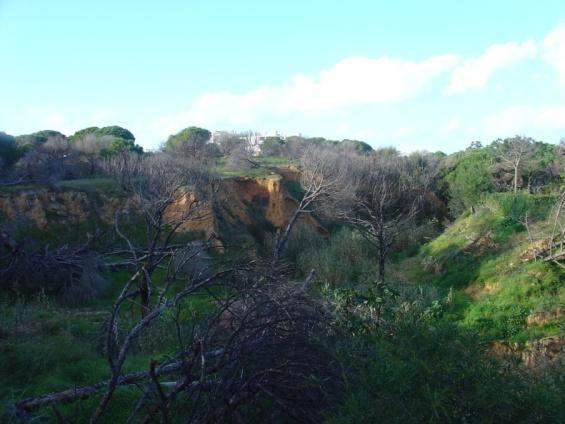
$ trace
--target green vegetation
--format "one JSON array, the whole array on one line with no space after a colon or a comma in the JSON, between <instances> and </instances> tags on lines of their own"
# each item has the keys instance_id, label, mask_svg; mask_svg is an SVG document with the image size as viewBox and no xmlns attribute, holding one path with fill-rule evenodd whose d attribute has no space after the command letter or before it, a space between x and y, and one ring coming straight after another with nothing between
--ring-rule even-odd
<instances>
[{"instance_id":1,"label":"green vegetation","mask_svg":"<svg viewBox=\"0 0 565 424\"><path fill-rule=\"evenodd\" d=\"M197 154L195 153L202 150L211 137L211 131L197 127L188 127L173 135L169 136L164 146L166 150L173 151L188 151Z\"/></svg>"},{"instance_id":2,"label":"green vegetation","mask_svg":"<svg viewBox=\"0 0 565 424\"><path fill-rule=\"evenodd\" d=\"M223 177L229 178L232 177L278 177L278 168L285 168L294 165L296 162L285 157L275 156L262 156L253 159L254 165L253 167L246 169L233 169L224 158L220 158L217 162L214 171Z\"/></svg>"},{"instance_id":3,"label":"green vegetation","mask_svg":"<svg viewBox=\"0 0 565 424\"><path fill-rule=\"evenodd\" d=\"M1 297L0 302L0 375L0 398L5 402L0 408L0 416L10 411L1 411L6 402L13 402L27 397L77 386L90 384L108 378L108 367L102 347L103 343L101 331L107 318L109 309L131 274L127 268L116 268L106 274L108 285L102 294L77 306L71 307L49 298L41 293L34 297ZM151 360L173 353L177 345L173 320L174 315L166 315L143 335L136 344L135 354L129 357L124 368L124 372L131 372L146 368ZM183 305L183 313L186 318L199 319L212 310L214 294L204 291L188 297ZM122 417L126 418L129 411L122 400L129 402L135 398L135 390L129 394L127 389L121 391L111 406L108 415L112 420ZM82 422L82 418L74 405L63 406L63 410ZM97 396L79 405L83 413L96 405ZM128 318L124 324L135 322L137 309L134 305L127 310ZM180 290L181 286L173 288L173 293ZM46 411L47 416L52 418L52 411Z\"/></svg>"},{"instance_id":4,"label":"green vegetation","mask_svg":"<svg viewBox=\"0 0 565 424\"><path fill-rule=\"evenodd\" d=\"M119 153L129 152L133 153L142 154L143 152L143 148L130 139L117 138L113 139L108 147L101 150L100 154L104 157L107 157L115 155Z\"/></svg>"},{"instance_id":5,"label":"green vegetation","mask_svg":"<svg viewBox=\"0 0 565 424\"><path fill-rule=\"evenodd\" d=\"M464 290L473 297L461 312L462 324L482 334L486 340L503 339L515 341L525 341L532 332L526 325L526 317L538 311L550 311L565 303L565 269L548 263L531 261L525 263L521 256L530 244L524 226L510 217L511 202L509 195L498 194L487 197L483 206L474 214L470 214L459 219L440 236L423 247L417 258L409 260L413 264L411 277L445 288L456 288ZM522 209L527 205L534 232L539 230L548 214L549 206L556 200L548 196L521 195L519 203ZM537 337L556 334L556 324L537 328Z\"/></svg>"},{"instance_id":6,"label":"green vegetation","mask_svg":"<svg viewBox=\"0 0 565 424\"><path fill-rule=\"evenodd\" d=\"M21 135L16 137L17 144L21 146L28 145L36 147L39 146L47 141L47 139L52 137L54 138L59 137L64 139L66 136L58 131L50 130L44 130L26 135Z\"/></svg>"},{"instance_id":7,"label":"green vegetation","mask_svg":"<svg viewBox=\"0 0 565 424\"><path fill-rule=\"evenodd\" d=\"M102 137L103 136L108 136L119 139L135 141L134 135L128 130L122 127L118 126L109 126L100 128L94 126L79 130L69 137L69 141L73 143L79 140L85 136L90 134Z\"/></svg>"},{"instance_id":8,"label":"green vegetation","mask_svg":"<svg viewBox=\"0 0 565 424\"><path fill-rule=\"evenodd\" d=\"M9 199L22 192L21 208L29 212L39 192L53 199L75 196L89 219L73 221L61 207L46 208L47 228L39 228L28 218L9 219L0 213L1 259L80 246L89 238L88 252L101 259L95 266L96 288L81 274L79 283L48 292L47 276L29 291L3 284L0 301L0 417L11 420L13 403L26 397L98 382L110 377L104 341L109 313L125 284L137 270L145 273L135 281L136 292L122 303L116 341L146 313L140 306L142 283L147 284L147 306L156 307L163 285L169 285L164 302L207 273L244 263L237 276L189 294L178 307L166 311L134 339L121 373L146 370L152 360L162 361L199 352L199 326L205 329L214 315L228 316L214 331L232 337L231 313L247 316L248 305L239 300L220 313L221 300L258 281L262 291L280 270L270 261L280 232L265 211L275 204L261 192L243 200L229 198L229 194L204 199L213 211L211 228L190 230L168 238L166 234L178 223L167 223L166 211L180 191L185 194L188 180L199 193L223 189L220 178L266 178L281 181L281 216L309 193L296 176L311 145L330 149L341 160L350 160L359 180L381 175L366 189L376 204L397 194L386 229L393 235L382 242L390 249L385 268L379 266L379 250L359 224L370 205L357 204L362 213L344 218L340 203L352 202L351 193L329 191L299 218L288 239L281 264L281 282L288 278L295 296L307 296L323 314L327 328L311 337L331 358L335 381L319 383L316 372L308 372L312 383L331 386L331 406L324 404L323 417L327 423L381 422L525 422L564 422L565 414L560 396L563 379L560 359L532 370L521 355L535 342L552 337L562 341L565 270L561 263L539 259L535 249L547 246L561 222L553 221L564 182L565 151L560 147L521 137L498 140L485 148L477 142L465 151L450 155L417 152L403 158L394 148L374 150L363 141L279 136L266 138L258 151L250 134L228 133L218 148L205 128L189 127L169 137L161 152L144 153L129 130L116 126L84 128L69 138L52 130L15 137L0 132L0 158L9 178L23 183L2 187L2 195ZM94 397L32 412L35 419L54 422L58 412L75 422L85 422L101 397ZM109 422L124 422L139 394L137 387L119 387L104 417ZM171 272L178 251L200 245L208 237L222 243L182 266L182 279ZM140 207L121 210L118 233L103 206L129 204L136 195ZM405 185L393 191L393 169L398 180L419 179L414 198L406 197ZM69 171L58 180L36 178L35 167L51 176L53 166ZM150 173L142 174L127 165L151 159ZM193 332L186 350L180 356L179 335L181 331ZM171 185L163 184L172 163L178 166ZM360 173L362 159L377 165L368 173ZM512 351L508 357L498 354L496 345ZM255 368L248 364L236 372L242 376ZM107 168L134 170L117 176ZM362 185L351 183L344 190L354 192ZM400 219L403 206L407 207L406 220ZM199 167L185 167L174 158ZM267 315L269 301L259 309ZM244 418L255 411L242 409Z\"/></svg>"},{"instance_id":9,"label":"green vegetation","mask_svg":"<svg viewBox=\"0 0 565 424\"><path fill-rule=\"evenodd\" d=\"M283 154L284 150L285 141L280 137L276 136L266 137L261 146L261 151L262 155L267 156L279 156Z\"/></svg>"},{"instance_id":10,"label":"green vegetation","mask_svg":"<svg viewBox=\"0 0 565 424\"><path fill-rule=\"evenodd\" d=\"M18 154L16 142L14 137L3 132L0 132L0 169L4 167L7 168L11 166L16 162L18 158Z\"/></svg>"},{"instance_id":11,"label":"green vegetation","mask_svg":"<svg viewBox=\"0 0 565 424\"><path fill-rule=\"evenodd\" d=\"M491 164L491 154L487 151L483 149L469 149L459 155L461 156L456 158L456 165L445 175L445 180L448 185L450 198L449 207L455 215L459 214L477 203L483 193L488 192L492 190L492 183L489 174L489 168Z\"/></svg>"},{"instance_id":12,"label":"green vegetation","mask_svg":"<svg viewBox=\"0 0 565 424\"><path fill-rule=\"evenodd\" d=\"M556 314L553 321L528 324L527 318L538 312L549 314L565 304L565 269L547 262L524 261L521 256L530 244L526 230L522 224L511 218L512 195L499 193L486 196L475 214L467 213L413 255L396 255L398 262L391 266L386 287L375 285L377 271L373 250L356 232L343 228L333 234L328 242L314 232L298 231L289 243L287 258L297 264L299 274L305 275L312 267L317 270L315 282L321 294L336 306L338 323L344 328L335 347L342 360L346 385L346 401L327 417L333 423L362 422L560 422L565 416L558 389L561 372L558 368L541 375L531 374L520 367L504 365L487 350L492 341L504 341L524 347L524 343L534 339L563 334L563 317ZM520 216L528 211L532 231L541 231L555 197L543 195L535 196L522 193L518 197ZM374 326L375 316L380 324Z\"/></svg>"}]
</instances>

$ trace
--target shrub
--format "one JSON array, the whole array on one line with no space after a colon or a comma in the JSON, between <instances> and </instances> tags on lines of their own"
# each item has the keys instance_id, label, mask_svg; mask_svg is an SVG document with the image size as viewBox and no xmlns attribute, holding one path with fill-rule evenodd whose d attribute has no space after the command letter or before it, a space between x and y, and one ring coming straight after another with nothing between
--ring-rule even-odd
<instances>
[{"instance_id":1,"label":"shrub","mask_svg":"<svg viewBox=\"0 0 565 424\"><path fill-rule=\"evenodd\" d=\"M347 228L343 228L334 233L327 242L321 235L310 235L305 231L295 231L287 251L288 258L295 263L300 274L307 274L311 269L315 270L315 280L318 284L336 287L354 283L375 280L376 270L376 255L372 246L356 231Z\"/></svg>"},{"instance_id":2,"label":"shrub","mask_svg":"<svg viewBox=\"0 0 565 424\"><path fill-rule=\"evenodd\" d=\"M18 152L16 142L14 137L5 133L0 131L0 169L7 168L11 166L17 161L18 157Z\"/></svg>"}]
</instances>

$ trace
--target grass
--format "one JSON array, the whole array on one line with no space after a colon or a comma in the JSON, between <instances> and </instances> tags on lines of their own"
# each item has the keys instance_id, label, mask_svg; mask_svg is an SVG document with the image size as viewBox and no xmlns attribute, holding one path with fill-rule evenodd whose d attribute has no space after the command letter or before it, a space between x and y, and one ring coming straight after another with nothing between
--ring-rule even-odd
<instances>
[{"instance_id":1,"label":"grass","mask_svg":"<svg viewBox=\"0 0 565 424\"><path fill-rule=\"evenodd\" d=\"M0 391L0 404L7 408L14 402L27 397L89 384L108 378L109 371L102 348L105 321L112 304L131 274L129 270L122 268L111 271L106 277L111 281L108 288L101 296L74 307L66 307L41 294L32 298L19 296L1 299L0 304ZM151 359L163 359L176 351L177 343L172 312L155 321L132 346L131 353L124 366L124 373L147 369ZM182 309L181 320L189 326L213 310L214 296L220 294L216 288L202 290L187 297ZM106 415L110 422L115 422L128 411L133 398L140 395L137 389L119 389ZM77 419L72 422L84 422L84 418L95 405L97 398L93 398L61 407L61 411ZM122 326L131 326L139 317L139 307L133 304L122 311ZM170 296L182 289L182 284L172 285ZM51 410L39 411L49 420L53 419ZM161 271L155 274L156 285L164 277ZM8 409L2 411L0 406L0 417L10 413Z\"/></svg>"},{"instance_id":2,"label":"grass","mask_svg":"<svg viewBox=\"0 0 565 424\"><path fill-rule=\"evenodd\" d=\"M296 164L294 163L296 162L284 157L268 156L266 157L260 156L252 159L258 166L247 169L235 168L230 167L225 158L219 159L216 166L213 170L223 177L225 178L244 177L275 177L277 172L277 168L286 167Z\"/></svg>"},{"instance_id":3,"label":"grass","mask_svg":"<svg viewBox=\"0 0 565 424\"><path fill-rule=\"evenodd\" d=\"M119 186L113 179L98 176L91 178L85 178L59 181L52 185L40 183L22 184L18 184L10 186L2 186L2 192L13 193L41 190L42 189L58 188L85 191L110 191L119 190Z\"/></svg>"},{"instance_id":4,"label":"grass","mask_svg":"<svg viewBox=\"0 0 565 424\"><path fill-rule=\"evenodd\" d=\"M410 254L398 253L388 273L388 293L380 291L370 278L374 268L374 252L364 248L353 232L342 230L325 240L300 230L289 243L287 255L302 273L316 266L318 284L326 284L327 289L319 291L342 312L334 314L337 336L332 345L339 360L344 380L344 398L325 416L328 423L382 422L391 423L447 422L491 423L498 422L563 422L565 415L559 387L563 379L549 369L542 375L533 376L521 368L501 363L488 352L489 341L500 339L521 343L563 332L563 321L527 327L526 320L530 313L564 304L564 271L545 262L522 263L519 256L528 243L523 227L491 205L459 219L441 235ZM366 326L366 316L373 316L379 310L380 323L372 328ZM479 286L479 293L469 293L468 288ZM485 290L494 283L497 289Z\"/></svg>"},{"instance_id":5,"label":"grass","mask_svg":"<svg viewBox=\"0 0 565 424\"><path fill-rule=\"evenodd\" d=\"M124 197L126 194L123 189L114 179L99 176L94 178L87 178L61 181L56 184L57 188L64 190L81 191L89 194L102 195L120 198Z\"/></svg>"},{"instance_id":6,"label":"grass","mask_svg":"<svg viewBox=\"0 0 565 424\"><path fill-rule=\"evenodd\" d=\"M409 270L410 278L446 289L453 288L459 290L460 296L467 296L467 301L461 303L460 324L471 330L478 331L486 341L498 339L523 342L528 340L556 334L557 329L564 322L538 326L527 326L527 317L538 310L550 311L565 303L565 271L560 267L544 262L524 262L519 255L530 245L524 227L506 214L511 211L511 201L507 195L495 195L485 201L484 206L475 214L461 217L441 235L421 248L419 255L404 264ZM528 200L522 195L519 205L528 205L529 216L538 218L538 226L544 225L541 219L546 217L549 210L549 196L532 196Z\"/></svg>"},{"instance_id":7,"label":"grass","mask_svg":"<svg viewBox=\"0 0 565 424\"><path fill-rule=\"evenodd\" d=\"M479 338L440 318L417 323L401 320L394 328L394 333L389 336L374 334L364 337L344 338L339 353L346 378L344 401L329 414L327 422L334 424L364 422L403 423L443 422L494 423L560 422L565 416L559 393L549 380L535 380L516 369L502 366L484 353L484 349ZM351 349L365 354L351 354Z\"/></svg>"},{"instance_id":8,"label":"grass","mask_svg":"<svg viewBox=\"0 0 565 424\"><path fill-rule=\"evenodd\" d=\"M328 412L327 422L560 422L559 392L497 363L484 352L490 341L500 339L519 343L561 333L563 322L551 322L527 326L527 316L539 311L549 311L565 303L565 272L556 266L540 262L522 262L520 255L529 243L522 225L509 215L508 197L495 195L487 199L477 213L462 216L441 234L415 251L397 253L389 274L389 292L375 286L376 265L374 249L355 232L344 228L336 230L329 239L307 229L298 228L289 240L286 257L294 265L295 277L302 277L312 269L316 269L314 293L336 302L345 300L346 318L361 313L371 317L379 310L378 326L372 331L358 331L355 319L340 323L340 316L335 317L337 329L331 342L344 374L344 401ZM114 268L106 276L109 282L107 290L98 297L72 308L63 306L46 297L1 299L0 306L0 405L7 405L25 397L100 381L109 375L101 340L108 310L132 272L126 268ZM146 369L150 360L172 354L177 346L170 312L155 322L136 342L125 366L125 372ZM181 318L189 325L212 311L219 288L192 294L186 300ZM138 389L120 388L111 403L106 418L110 422L123 422L131 404L139 394ZM61 412L76 422L83 422L99 399L93 398L61 406ZM520 204L527 204L533 217L541 221L547 214L549 200L522 199ZM122 324L131 325L139 316L139 306L133 304L123 309ZM88 190L105 182L76 182L67 188ZM135 233L136 220L124 221L124 231ZM256 229L245 230L265 233L265 223L259 220ZM54 420L50 409L39 412L47 420ZM171 296L183 287L181 283L171 286ZM163 279L162 270L155 273L156 285ZM276 163L266 160L263 171ZM45 239L55 238L60 228ZM83 235L86 228L76 228Z\"/></svg>"}]
</instances>

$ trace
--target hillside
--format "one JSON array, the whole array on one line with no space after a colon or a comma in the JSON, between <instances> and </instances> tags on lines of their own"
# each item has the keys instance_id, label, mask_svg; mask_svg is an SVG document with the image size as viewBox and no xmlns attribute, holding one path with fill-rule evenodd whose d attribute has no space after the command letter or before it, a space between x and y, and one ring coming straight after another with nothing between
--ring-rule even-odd
<instances>
[{"instance_id":1,"label":"hillside","mask_svg":"<svg viewBox=\"0 0 565 424\"><path fill-rule=\"evenodd\" d=\"M19 233L19 238L34 234L56 245L67 241L76 242L84 241L85 235L111 231L116 213L128 215L128 222L141 219L137 212L138 204L134 196L127 193L111 179L98 178L66 181L53 185L16 185L0 193L0 224L8 224L12 231ZM262 242L265 233L284 226L297 205L296 195L297 177L293 168L269 168L268 173L262 168L260 176L228 176L221 179L221 195L214 199L214 203L206 202L196 219L191 220L180 227L179 232L187 236L204 240L212 236L219 244L240 238L250 243ZM302 215L299 220L323 233L327 232L312 215ZM181 197L167 209L167 214L174 216L182 211L186 201Z\"/></svg>"},{"instance_id":2,"label":"hillside","mask_svg":"<svg viewBox=\"0 0 565 424\"><path fill-rule=\"evenodd\" d=\"M50 142L64 145L58 162L65 172L52 172L53 151L42 144L8 168L0 195L0 339L1 417L9 422L58 421L63 417L74 422L150 422L154 421L229 422L252 416L251 422L343 422L560 422L565 415L562 404L564 296L563 239L565 199L561 183L565 149L519 137L450 154L419 152L406 156L392 148L373 150L362 142L299 138L270 140L266 154L252 155L246 137L230 134L218 147L207 141L210 131L190 126L159 152L143 153L128 141L115 143L135 150L81 154L60 135ZM522 173L504 166L501 156L515 145L530 149ZM89 135L85 141L109 141Z\"/></svg>"},{"instance_id":3,"label":"hillside","mask_svg":"<svg viewBox=\"0 0 565 424\"><path fill-rule=\"evenodd\" d=\"M464 328L478 332L484 340L490 342L495 353L510 354L514 352L520 355L527 366L536 366L546 361L562 361L565 350L563 327L565 323L565 269L555 263L536 259L531 237L544 232L552 223L547 219L555 199L550 196L522 197L523 207L530 215L528 229L516 219L510 219L511 196L491 196L475 213L460 217L443 234L421 247L419 255L400 264L400 268L409 269L405 277L421 284L428 284L452 291L456 306L451 313L451 318Z\"/></svg>"}]
</instances>

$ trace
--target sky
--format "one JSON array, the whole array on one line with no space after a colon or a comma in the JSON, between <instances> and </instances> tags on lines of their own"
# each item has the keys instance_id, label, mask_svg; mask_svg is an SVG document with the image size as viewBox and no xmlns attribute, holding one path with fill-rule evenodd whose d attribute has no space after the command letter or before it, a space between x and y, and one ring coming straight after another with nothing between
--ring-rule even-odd
<instances>
[{"instance_id":1,"label":"sky","mask_svg":"<svg viewBox=\"0 0 565 424\"><path fill-rule=\"evenodd\" d=\"M194 124L212 130L257 131L267 134L318 136L334 139L352 138L366 141L374 147L393 146L404 152L419 150L452 152L463 149L476 139L485 143L519 134L556 144L565 134L565 0L384 1L378 0L319 1L215 0L154 1L104 0L0 0L0 130L15 135L51 128L69 135L87 126L119 125L129 129L145 149L155 149L171 134Z\"/></svg>"}]
</instances>

